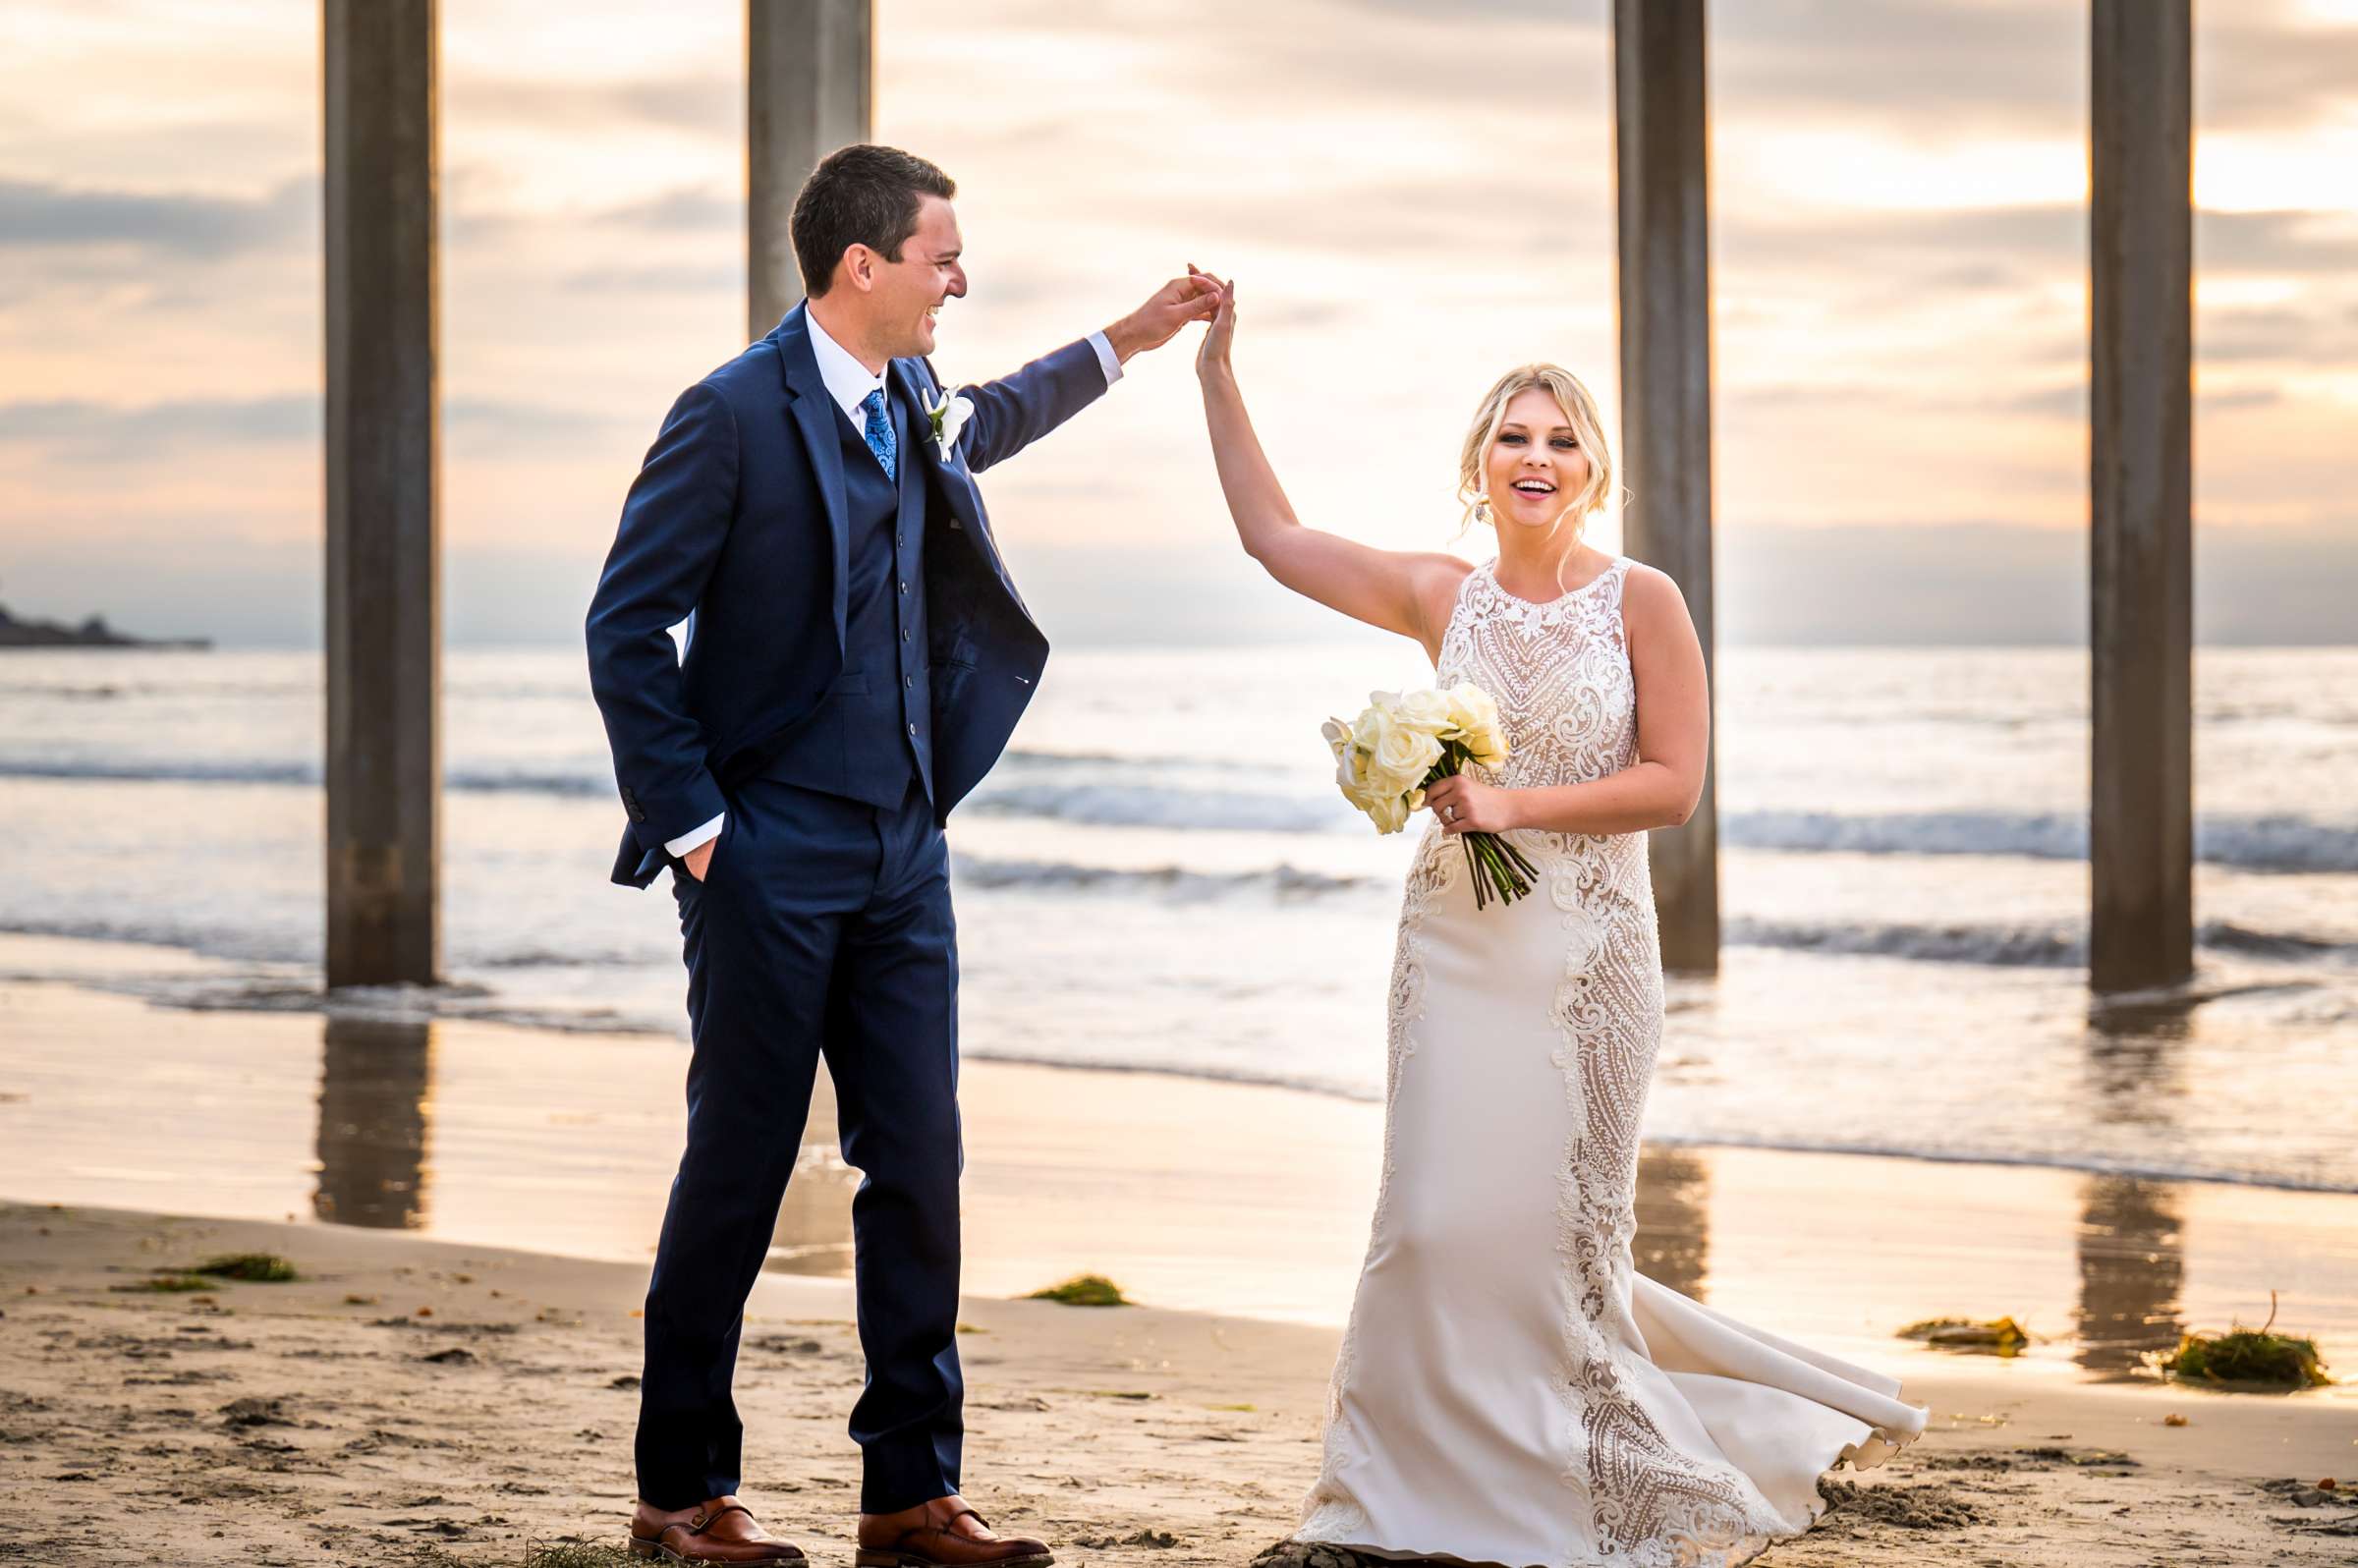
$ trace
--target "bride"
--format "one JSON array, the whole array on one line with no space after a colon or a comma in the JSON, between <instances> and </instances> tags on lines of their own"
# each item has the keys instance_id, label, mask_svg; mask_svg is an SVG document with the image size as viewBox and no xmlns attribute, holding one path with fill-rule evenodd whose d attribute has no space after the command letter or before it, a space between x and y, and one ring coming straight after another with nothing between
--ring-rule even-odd
<instances>
[{"instance_id":1,"label":"bride","mask_svg":"<svg viewBox=\"0 0 2358 1568\"><path fill-rule=\"evenodd\" d=\"M1610 492L1613 471L1593 398L1569 372L1545 364L1511 370L1482 399L1461 453L1459 498L1497 532L1497 558L1474 569L1452 554L1388 552L1300 526L1255 435L1231 364L1236 291L1227 284L1197 362L1219 477L1245 550L1288 588L1423 644L1443 687L1470 681L1497 700L1512 755L1487 778L1470 771L1428 792L1432 816L1408 875L1390 989L1384 1161L1372 1237L1329 1392L1322 1465L1294 1539L1382 1554L1512 1565L1739 1563L1808 1528L1822 1508L1816 1481L1842 1459L1866 1469L1922 1433L1927 1416L1889 1378L1753 1328L1634 1272L1631 1250L1641 1115L1663 1025L1663 992L1645 830L1686 822L1704 784L1709 718L1705 659L1678 587L1661 572L1586 544L1582 528ZM1478 911L1457 834L1505 833L1542 873L1531 897Z\"/></svg>"}]
</instances>

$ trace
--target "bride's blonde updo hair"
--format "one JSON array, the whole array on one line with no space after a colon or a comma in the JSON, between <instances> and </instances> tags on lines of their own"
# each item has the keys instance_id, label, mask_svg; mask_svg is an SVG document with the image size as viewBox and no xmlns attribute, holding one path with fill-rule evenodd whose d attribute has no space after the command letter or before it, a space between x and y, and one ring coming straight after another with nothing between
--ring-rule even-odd
<instances>
[{"instance_id":1,"label":"bride's blonde updo hair","mask_svg":"<svg viewBox=\"0 0 2358 1568\"><path fill-rule=\"evenodd\" d=\"M1544 363L1522 365L1504 374L1479 403L1461 453L1458 497L1465 509L1462 531L1477 522L1488 522L1486 482L1487 453L1496 441L1509 404L1522 392L1535 387L1546 390L1562 411L1591 466L1589 482L1574 499L1568 513L1578 531L1590 516L1602 509L1613 490L1614 465L1596 401L1577 376L1557 365Z\"/></svg>"}]
</instances>

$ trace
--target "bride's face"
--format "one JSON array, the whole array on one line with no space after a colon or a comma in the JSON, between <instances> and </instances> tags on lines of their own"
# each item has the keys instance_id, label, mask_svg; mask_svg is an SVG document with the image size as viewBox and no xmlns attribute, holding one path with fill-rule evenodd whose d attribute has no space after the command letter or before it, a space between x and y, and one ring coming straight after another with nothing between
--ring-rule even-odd
<instances>
[{"instance_id":1,"label":"bride's face","mask_svg":"<svg viewBox=\"0 0 2358 1568\"><path fill-rule=\"evenodd\" d=\"M1590 462L1564 413L1551 394L1543 387L1529 387L1510 400L1487 463L1486 487L1491 519L1502 530L1509 526L1551 530L1588 486L1591 474Z\"/></svg>"}]
</instances>

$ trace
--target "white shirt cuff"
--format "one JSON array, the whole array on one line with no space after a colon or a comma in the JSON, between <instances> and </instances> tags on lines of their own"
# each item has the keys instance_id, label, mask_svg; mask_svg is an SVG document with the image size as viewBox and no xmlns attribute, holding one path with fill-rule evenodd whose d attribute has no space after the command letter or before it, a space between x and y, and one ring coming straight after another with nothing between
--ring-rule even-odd
<instances>
[{"instance_id":1,"label":"white shirt cuff","mask_svg":"<svg viewBox=\"0 0 2358 1568\"><path fill-rule=\"evenodd\" d=\"M717 837L725 821L725 811L690 832L679 837L665 842L664 848L671 855L684 858L690 851Z\"/></svg>"},{"instance_id":2,"label":"white shirt cuff","mask_svg":"<svg viewBox=\"0 0 2358 1568\"><path fill-rule=\"evenodd\" d=\"M1123 375L1123 367L1105 333L1101 330L1090 333L1089 341L1096 354L1109 386L1121 379Z\"/></svg>"}]
</instances>

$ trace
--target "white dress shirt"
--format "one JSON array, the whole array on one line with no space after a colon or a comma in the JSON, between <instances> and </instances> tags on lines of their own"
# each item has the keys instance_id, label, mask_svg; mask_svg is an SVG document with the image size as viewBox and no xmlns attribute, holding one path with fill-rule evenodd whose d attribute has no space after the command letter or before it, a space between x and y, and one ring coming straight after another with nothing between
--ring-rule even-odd
<instances>
[{"instance_id":1,"label":"white dress shirt","mask_svg":"<svg viewBox=\"0 0 2358 1568\"><path fill-rule=\"evenodd\" d=\"M858 431L866 432L861 407L871 393L884 387L884 375L870 372L866 365L825 331L814 312L804 310L814 355L823 385ZM725 821L725 812L685 834L665 842L666 852L682 858L694 849L719 836ZM1123 376L1122 364L1102 330L1088 335L1110 387Z\"/></svg>"}]
</instances>

